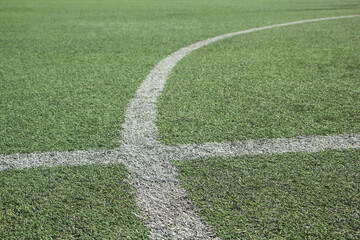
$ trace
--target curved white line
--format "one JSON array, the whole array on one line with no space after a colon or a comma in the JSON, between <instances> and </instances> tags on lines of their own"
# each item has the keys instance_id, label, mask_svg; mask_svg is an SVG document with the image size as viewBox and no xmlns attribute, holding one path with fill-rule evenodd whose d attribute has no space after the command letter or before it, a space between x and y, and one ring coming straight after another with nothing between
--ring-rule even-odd
<instances>
[{"instance_id":1,"label":"curved white line","mask_svg":"<svg viewBox=\"0 0 360 240\"><path fill-rule=\"evenodd\" d=\"M359 17L360 15L352 15L348 16L341 16L298 21L272 25L225 34L201 41L179 50L173 53L159 62L150 72L137 91L135 97L130 102L126 112L124 121L121 141L125 144L136 145L151 145L149 146L159 145L158 138L158 130L155 123L156 119L157 111L156 103L165 85L167 78L172 70L180 60L190 53L202 47L223 39L243 34L274 28L306 23L345 18Z\"/></svg>"},{"instance_id":2,"label":"curved white line","mask_svg":"<svg viewBox=\"0 0 360 240\"><path fill-rule=\"evenodd\" d=\"M263 145L261 142L245 143L245 149L233 149L231 143L209 144L194 146L189 145L170 147L158 143L158 130L155 123L157 112L156 103L164 87L170 72L181 59L193 51L209 44L229 37L267 29L305 23L359 16L353 15L299 21L273 25L220 35L188 46L177 51L160 61L150 72L137 91L134 99L131 100L125 114L121 142L121 151L127 156L124 162L132 177L132 184L137 192L136 197L138 206L146 215L147 225L150 229L150 237L154 239L208 239L214 237L208 227L203 224L187 200L185 190L179 187L176 177L176 170L169 160L176 159L172 154L189 159L198 156L245 154L265 152L269 148L275 147L276 152L283 152L288 150L305 151L308 146L300 140L296 142L289 149L287 141L276 140L274 144L271 139ZM315 148L310 146L310 150L317 149L325 149L329 146L337 146L336 143L343 143L342 137L333 144L332 138L320 138L314 141L322 140ZM355 144L351 145L345 140L344 146L360 146L359 141L355 139ZM242 147L241 143L237 143L238 147ZM221 151L225 154L217 154Z\"/></svg>"}]
</instances>

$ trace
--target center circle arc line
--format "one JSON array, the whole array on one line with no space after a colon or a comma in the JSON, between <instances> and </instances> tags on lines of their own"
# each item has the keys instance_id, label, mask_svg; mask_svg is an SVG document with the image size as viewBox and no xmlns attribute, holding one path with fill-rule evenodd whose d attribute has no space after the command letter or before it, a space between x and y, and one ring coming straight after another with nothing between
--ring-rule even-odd
<instances>
[{"instance_id":1,"label":"center circle arc line","mask_svg":"<svg viewBox=\"0 0 360 240\"><path fill-rule=\"evenodd\" d=\"M347 16L340 16L297 21L278 24L244 30L242 31L229 33L217 36L192 44L173 53L163 59L152 69L136 92L135 97L131 99L125 114L124 122L122 125L122 136L120 142L121 144L130 145L146 145L150 146L159 145L163 145L158 141L159 137L158 129L156 123L157 108L156 104L161 93L171 72L178 62L190 53L202 47L210 44L230 37L253 32L274 28L306 23L348 18L359 17L360 15L349 15Z\"/></svg>"}]
</instances>

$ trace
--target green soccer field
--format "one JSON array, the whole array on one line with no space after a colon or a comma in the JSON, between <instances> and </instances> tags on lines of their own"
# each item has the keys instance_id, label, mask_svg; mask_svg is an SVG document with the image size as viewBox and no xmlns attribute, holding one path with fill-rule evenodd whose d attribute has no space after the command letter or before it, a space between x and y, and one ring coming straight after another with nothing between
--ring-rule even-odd
<instances>
[{"instance_id":1,"label":"green soccer field","mask_svg":"<svg viewBox=\"0 0 360 240\"><path fill-rule=\"evenodd\" d=\"M1 188L0 193L0 239L6 239L127 239L147 239L147 230L139 218L140 212L135 208L134 197L127 182L127 172L123 165L96 165L94 166L66 167L59 167L46 169L12 170L1 172L0 177Z\"/></svg>"},{"instance_id":2,"label":"green soccer field","mask_svg":"<svg viewBox=\"0 0 360 240\"><path fill-rule=\"evenodd\" d=\"M41 151L112 148L117 146L124 114L127 104L149 71L160 60L176 50L200 40L221 34L267 25L291 21L324 17L355 14L359 12L359 1L352 0L344 1L310 1L258 0L253 2L228 0L224 1L110 1L53 1L49 0L13 1L2 0L1 4L0 29L1 53L0 58L1 94L0 111L0 154ZM358 39L359 19L353 19L279 29L238 37L214 44L195 53L179 65L171 79L162 99L167 100L174 96L169 107L160 101L160 128L165 142L182 142L252 138L252 133L256 138L286 135L295 135L298 130L284 125L285 131L271 133L268 126L261 126L264 132L248 133L238 137L228 133L232 129L231 123L223 123L225 117L230 122L238 122L239 109L252 108L251 104L232 106L238 104L239 98L231 92L222 94L230 86L236 95L242 90L239 81L245 73L258 79L264 76L271 80L290 82L289 75L308 65L318 64L321 57L326 61L335 54L338 58L335 63L321 62L339 70L347 59L355 57L348 67L353 76L345 76L355 92L354 80L358 75ZM315 52L302 52L297 62L282 66L286 53L296 54L305 41ZM194 100L192 115L199 115L198 120L172 109L175 104L187 104ZM298 82L309 76L317 84L327 78L313 79L320 70L311 65L310 74L296 77ZM270 62L269 50L274 52L275 61L272 66L265 66L265 73L257 70L259 65ZM211 106L214 93L221 107L225 106L226 117L222 112L216 113L218 106ZM238 125L239 131L248 130L252 123L245 120ZM203 86L210 85L212 92L205 94L194 81ZM202 137L188 137L195 125ZM322 54L322 48L333 47L339 41L343 45ZM274 76L276 69L284 67L288 70L281 76ZM276 112L269 116L259 116L272 123L277 116ZM321 129L317 132L340 132L353 130L348 129L325 130ZM291 35L281 33L288 31L300 35L297 39L291 39ZM301 92L292 94L289 98L299 99ZM347 52L338 57L341 47L346 47ZM278 103L274 102L264 108L272 109ZM261 102L262 98L256 97L251 103ZM325 38L330 30L332 36L333 40ZM183 92L190 87L194 89L193 93ZM245 86L254 87L256 79ZM261 123L258 115L254 125ZM276 84L268 83L274 89L278 88ZM334 86L344 92L344 86ZM308 108L300 103L298 109ZM249 66L240 65L247 63L246 59L250 60ZM316 34L317 39L307 42ZM325 39L330 45L321 44ZM345 70L337 75L348 74ZM253 109L253 115L260 109ZM319 111L327 106L319 106ZM311 121L305 116L303 121ZM180 127L184 133L178 133ZM183 88L180 93L176 88ZM218 125L225 125L221 130ZM173 139L168 135L176 135ZM255 53L251 48L257 48ZM357 124L353 129L359 129Z\"/></svg>"},{"instance_id":3,"label":"green soccer field","mask_svg":"<svg viewBox=\"0 0 360 240\"><path fill-rule=\"evenodd\" d=\"M176 164L180 170L180 175L193 203L200 209L199 214L211 224L222 239L358 239L360 235L358 228L360 221L359 217L360 154L360 150L348 150L346 151L327 151L315 153L292 153L268 155L203 159L187 162L180 162Z\"/></svg>"},{"instance_id":4,"label":"green soccer field","mask_svg":"<svg viewBox=\"0 0 360 240\"><path fill-rule=\"evenodd\" d=\"M113 149L118 147L127 106L151 69L162 59L180 49L202 40L227 33L293 21L360 14L360 0L184 0L180 1L160 0L0 0L0 157L13 154L99 149ZM279 138L319 135L360 134L360 17L293 25L250 33L216 42L191 53L177 64L171 74L159 99L156 124L159 129L161 143L169 145ZM316 239L328 237L334 239L359 239L359 150L329 151L314 153L288 153L284 154L202 159L174 162L179 171L179 177L200 217L221 239ZM146 218L136 205L136 191L130 185L129 173L123 163L106 165L62 166L51 168L8 169L0 172L0 239L148 239L150 230L146 225Z\"/></svg>"}]
</instances>

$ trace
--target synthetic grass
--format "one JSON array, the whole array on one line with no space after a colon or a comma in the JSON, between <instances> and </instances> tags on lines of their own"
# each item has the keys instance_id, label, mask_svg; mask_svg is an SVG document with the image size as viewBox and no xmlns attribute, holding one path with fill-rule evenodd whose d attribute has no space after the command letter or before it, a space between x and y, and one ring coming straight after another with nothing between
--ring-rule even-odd
<instances>
[{"instance_id":1,"label":"synthetic grass","mask_svg":"<svg viewBox=\"0 0 360 240\"><path fill-rule=\"evenodd\" d=\"M360 133L360 18L335 20L291 26L242 35L221 41L192 53L176 66L173 73L168 81L163 94L160 98L158 121L162 141L168 144L210 142L289 137L304 135L319 135L353 133Z\"/></svg>"},{"instance_id":2,"label":"synthetic grass","mask_svg":"<svg viewBox=\"0 0 360 240\"><path fill-rule=\"evenodd\" d=\"M21 152L105 148L113 148L118 144L124 112L130 99L151 68L160 60L172 52L197 41L221 34L259 26L296 20L358 13L359 1L355 0L304 0L260 0L254 1L220 0L179 1L157 0L144 1L140 0L106 0L102 1L88 0L59 1L51 0L2 0L0 6L0 153L7 154Z\"/></svg>"},{"instance_id":3,"label":"synthetic grass","mask_svg":"<svg viewBox=\"0 0 360 240\"><path fill-rule=\"evenodd\" d=\"M0 173L0 239L147 239L147 231L142 222L134 215L138 212L135 206L134 197L127 182L127 172L123 165L90 165L92 166L69 167L59 167L48 169L7 170Z\"/></svg>"},{"instance_id":4,"label":"synthetic grass","mask_svg":"<svg viewBox=\"0 0 360 240\"><path fill-rule=\"evenodd\" d=\"M175 162L180 170L180 178L188 192L192 201L199 209L199 213L213 228L222 239L359 239L360 213L360 150L349 150L345 151L330 151L314 153L290 153L279 155L267 155L203 159L192 161Z\"/></svg>"}]
</instances>

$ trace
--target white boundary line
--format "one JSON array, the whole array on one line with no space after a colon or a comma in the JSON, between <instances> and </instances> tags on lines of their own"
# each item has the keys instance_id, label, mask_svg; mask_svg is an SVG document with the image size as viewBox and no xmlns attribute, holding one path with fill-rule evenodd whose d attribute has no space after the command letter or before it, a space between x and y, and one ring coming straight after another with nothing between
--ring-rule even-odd
<instances>
[{"instance_id":1,"label":"white boundary line","mask_svg":"<svg viewBox=\"0 0 360 240\"><path fill-rule=\"evenodd\" d=\"M178 160L193 159L201 157L248 155L256 154L294 152L302 151L311 152L329 149L337 149L360 148L360 134L356 134L333 136L314 136L283 139L268 139L252 141L244 141L228 143L210 143L170 146L166 146L158 142L158 131L155 123L157 111L156 104L170 72L181 59L191 52L202 47L223 39L242 34L273 28L327 20L356 17L360 15L352 15L299 21L273 25L225 34L202 41L181 49L162 60L150 72L136 93L135 98L131 100L127 109L119 148L110 150L96 150L65 152L34 153L26 154L0 155L0 170L19 168L47 166L95 164L96 163L106 164L123 162L131 173L132 185L136 190L137 205L145 213L145 221L150 229L150 239L182 239L187 238L206 239L215 238L210 228L203 223L193 210L191 205L187 199L185 190L179 187L175 168L169 161Z\"/></svg>"},{"instance_id":2,"label":"white boundary line","mask_svg":"<svg viewBox=\"0 0 360 240\"><path fill-rule=\"evenodd\" d=\"M171 71L180 60L193 51L220 40L239 35L268 29L293 25L328 20L348 18L359 17L360 15L353 15L349 16L344 16L324 18L291 22L260 27L237 32L229 33L204 40L181 49L177 51L160 61L151 71L137 91L135 98L131 100L127 111L125 115L125 121L123 125L122 139L123 143L132 144L158 145L158 131L155 123L157 112L156 103L165 85L167 79Z\"/></svg>"}]
</instances>

